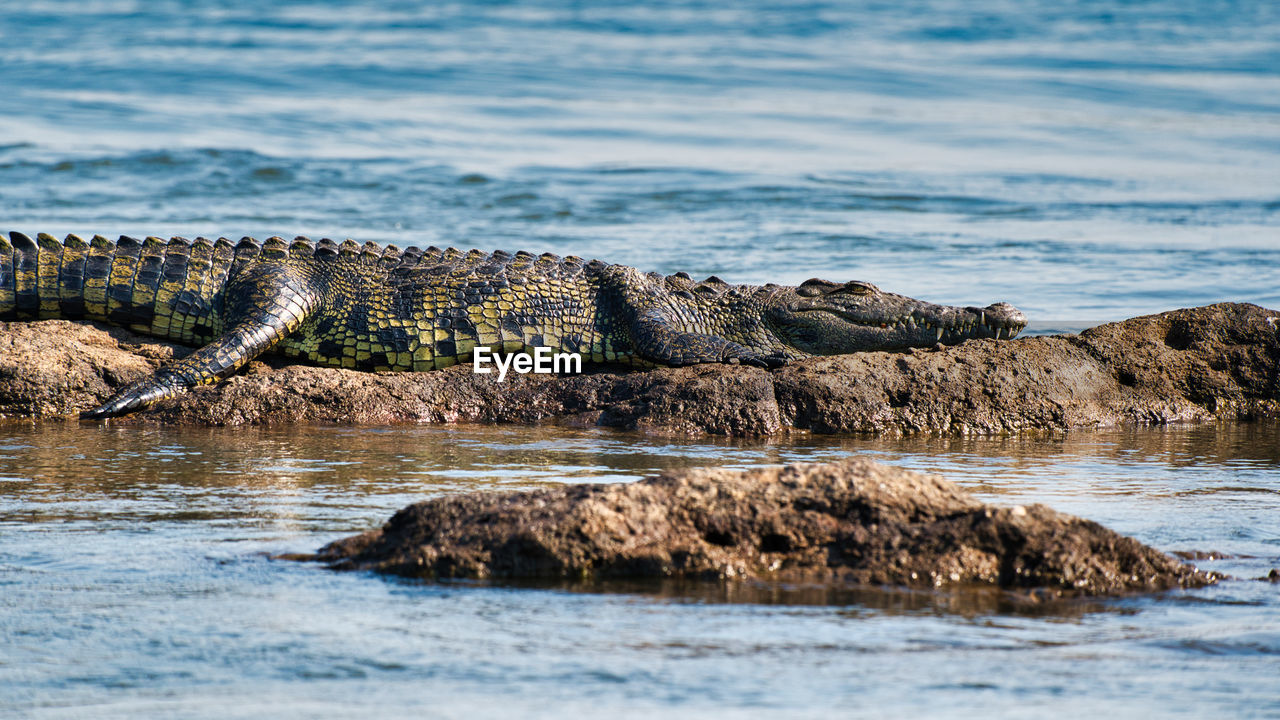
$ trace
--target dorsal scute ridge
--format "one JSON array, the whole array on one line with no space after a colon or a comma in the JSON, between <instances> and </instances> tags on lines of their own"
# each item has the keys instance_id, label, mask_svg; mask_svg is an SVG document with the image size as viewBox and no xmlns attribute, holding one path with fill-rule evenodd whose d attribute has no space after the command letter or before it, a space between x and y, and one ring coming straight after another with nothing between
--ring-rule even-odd
<instances>
[{"instance_id":1,"label":"dorsal scute ridge","mask_svg":"<svg viewBox=\"0 0 1280 720\"><path fill-rule=\"evenodd\" d=\"M60 252L62 248L62 242L53 236L46 233L38 233L37 238L37 245L46 252Z\"/></svg>"},{"instance_id":2,"label":"dorsal scute ridge","mask_svg":"<svg viewBox=\"0 0 1280 720\"><path fill-rule=\"evenodd\" d=\"M261 247L261 257L269 259L283 259L288 257L289 247L288 241L279 236L272 236L263 241Z\"/></svg>"},{"instance_id":3,"label":"dorsal scute ridge","mask_svg":"<svg viewBox=\"0 0 1280 720\"><path fill-rule=\"evenodd\" d=\"M289 244L289 256L301 258L311 257L316 255L316 247L308 237L299 235L294 238Z\"/></svg>"},{"instance_id":4,"label":"dorsal scute ridge","mask_svg":"<svg viewBox=\"0 0 1280 720\"><path fill-rule=\"evenodd\" d=\"M693 292L695 284L687 274L678 273L676 274L667 276L660 281L662 287L675 296L688 300L694 300L695 296Z\"/></svg>"},{"instance_id":5,"label":"dorsal scute ridge","mask_svg":"<svg viewBox=\"0 0 1280 720\"><path fill-rule=\"evenodd\" d=\"M562 278L601 272L609 263L574 255L563 256L550 252L536 254L526 250L464 248L429 246L424 249L417 246L398 247L392 243L358 242L349 238L339 242L329 238L312 239L304 234L289 239L276 235L260 240L246 235L237 240L199 236L195 238L121 235L113 240L98 234L87 240L71 232L60 239L46 233L37 233L34 238L17 231L9 231L0 240L0 252L63 252L107 254L150 262L160 258L173 263L179 255L195 255L219 262L242 263L256 258L264 260L292 258L296 261L342 259L385 270L419 267L448 268L450 273L476 273L487 276L514 273L523 277L530 273ZM665 277L657 273L646 273L647 277L674 290L683 289L677 279L689 277L683 273ZM722 282L713 277L701 282L709 293Z\"/></svg>"},{"instance_id":6,"label":"dorsal scute ridge","mask_svg":"<svg viewBox=\"0 0 1280 720\"><path fill-rule=\"evenodd\" d=\"M9 246L52 248L55 243L60 247L121 249L127 253L154 254L201 245L230 248L237 254L259 254L265 249L286 250L293 254L313 253L327 248L377 263L442 260L489 264L496 262L505 265L524 262L577 266L599 269L609 265L599 260L588 260L576 255L561 256L548 252L536 255L526 250L510 251L502 248L487 252L480 249L463 249L453 246L442 249L433 245L421 250L416 246L408 246L402 249L393 244L382 245L371 241L361 244L349 238L340 243L328 238L314 240L302 234L289 239L280 236L272 236L260 241L252 236L243 236L237 242L224 237L213 239L201 235L191 239L180 236L163 237L151 235L140 238L122 234L114 241L96 234L89 241L74 233L67 234L60 240L47 233L38 233L34 239L18 231L10 231L1 239ZM713 277L703 282L721 282ZM673 277L687 277L686 273L678 273Z\"/></svg>"},{"instance_id":7,"label":"dorsal scute ridge","mask_svg":"<svg viewBox=\"0 0 1280 720\"><path fill-rule=\"evenodd\" d=\"M443 252L440 248L433 245L423 248L415 245L411 245L404 248L401 252L400 266L416 266L425 263L429 263L437 261Z\"/></svg>"},{"instance_id":8,"label":"dorsal scute ridge","mask_svg":"<svg viewBox=\"0 0 1280 720\"><path fill-rule=\"evenodd\" d=\"M19 232L12 232L10 236L12 247L16 250L24 253L33 251L37 249L36 242L26 235Z\"/></svg>"},{"instance_id":9,"label":"dorsal scute ridge","mask_svg":"<svg viewBox=\"0 0 1280 720\"><path fill-rule=\"evenodd\" d=\"M692 280L688 281L691 285L686 289L710 299L718 298L724 296L737 297L742 293L739 286L727 283L719 277L713 275L696 284L692 284Z\"/></svg>"}]
</instances>

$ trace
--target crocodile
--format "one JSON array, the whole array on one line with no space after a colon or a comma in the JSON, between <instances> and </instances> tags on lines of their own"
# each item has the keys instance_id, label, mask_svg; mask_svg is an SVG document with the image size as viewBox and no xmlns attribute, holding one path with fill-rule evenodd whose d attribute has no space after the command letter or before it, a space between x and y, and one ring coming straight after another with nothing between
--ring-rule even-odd
<instances>
[{"instance_id":1,"label":"crocodile","mask_svg":"<svg viewBox=\"0 0 1280 720\"><path fill-rule=\"evenodd\" d=\"M124 388L81 417L98 419L130 413L188 388L226 378L267 350L321 365L367 371L428 371L471 361L478 346L503 355L542 348L578 354L587 362L638 367L736 363L772 368L803 357L959 343L967 338L1012 338L1027 324L1024 314L1004 302L981 308L938 305L886 292L869 283L809 280L797 286L729 284L714 276L698 282L685 273L663 275L574 256L395 246L309 238L225 239L65 237L0 233L0 320L79 319L106 323L198 348Z\"/></svg>"}]
</instances>

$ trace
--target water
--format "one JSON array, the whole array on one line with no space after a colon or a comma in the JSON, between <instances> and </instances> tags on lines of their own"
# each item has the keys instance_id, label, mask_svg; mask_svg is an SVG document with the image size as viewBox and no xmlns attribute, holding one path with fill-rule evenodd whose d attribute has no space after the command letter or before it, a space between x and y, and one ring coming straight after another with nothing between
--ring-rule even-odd
<instances>
[{"instance_id":1,"label":"water","mask_svg":"<svg viewBox=\"0 0 1280 720\"><path fill-rule=\"evenodd\" d=\"M1277 592L1270 583L1240 581L1201 591L1018 611L960 593L762 594L710 588L690 596L643 592L611 594L412 583L269 559L271 553L312 551L323 542L373 526L413 499L449 493L535 487L551 482L631 479L660 469L718 464L737 467L865 454L908 467L946 473L989 500L1008 503L1042 501L1101 521L1167 550L1215 551L1240 557L1201 564L1244 577L1260 577L1280 560L1280 425L1256 425L1080 434L1064 439L869 440L827 439L772 443L660 441L608 430L466 427L159 430L57 425L0 429L0 482L7 502L0 516L0 558L3 707L39 717L231 716L343 717L374 706L383 715L582 717L710 713L732 717L863 715L898 716L937 711L982 717L1099 710L1163 716L1278 712L1276 657L1280 650Z\"/></svg>"},{"instance_id":2,"label":"water","mask_svg":"<svg viewBox=\"0 0 1280 720\"><path fill-rule=\"evenodd\" d=\"M0 199L5 227L53 232L261 236L306 234L423 245L431 243L573 253L665 272L715 273L736 282L799 282L811 276L860 279L942 303L1013 302L1035 321L1100 321L1227 299L1280 306L1280 10L1273 3L933 2L866 4L809 2L521 3L182 2L32 0L0 9Z\"/></svg>"},{"instance_id":3,"label":"water","mask_svg":"<svg viewBox=\"0 0 1280 720\"><path fill-rule=\"evenodd\" d=\"M939 303L1016 303L1042 332L1227 299L1280 307L1280 7L1268 2L792 2L506 3L36 0L0 5L0 228L59 233L316 236L558 252L745 282L856 278ZM0 427L0 715L48 717L397 715L590 717L712 714L729 717L1078 714L1280 716L1280 601L1274 585L1240 581L1204 591L1027 612L968 595L671 592L640 589L622 594L413 584L268 559L376 525L403 504L435 494L591 479L628 480L662 467L761 464L862 453L947 474L995 501L1044 503L1103 522L1165 550L1211 550L1238 555L1211 567L1250 578L1280 565L1280 483L1273 425L1072 435L1060 440L873 441L815 437L790 443L661 442L608 432L423 427L176 431L48 425Z\"/></svg>"}]
</instances>

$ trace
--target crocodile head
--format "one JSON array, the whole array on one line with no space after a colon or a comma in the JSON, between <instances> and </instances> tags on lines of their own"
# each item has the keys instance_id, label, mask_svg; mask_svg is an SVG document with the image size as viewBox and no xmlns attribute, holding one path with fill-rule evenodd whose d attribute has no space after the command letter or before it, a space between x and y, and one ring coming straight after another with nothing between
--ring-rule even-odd
<instances>
[{"instance_id":1,"label":"crocodile head","mask_svg":"<svg viewBox=\"0 0 1280 720\"><path fill-rule=\"evenodd\" d=\"M953 345L971 338L1010 339L1026 326L1027 320L1023 313L1007 303L998 303L982 308L938 305L882 291L870 283L855 281L840 283L811 279L796 287L781 287L769 298L765 315L767 325L784 344L808 355L829 355L874 350L887 350L932 346L938 343Z\"/></svg>"}]
</instances>

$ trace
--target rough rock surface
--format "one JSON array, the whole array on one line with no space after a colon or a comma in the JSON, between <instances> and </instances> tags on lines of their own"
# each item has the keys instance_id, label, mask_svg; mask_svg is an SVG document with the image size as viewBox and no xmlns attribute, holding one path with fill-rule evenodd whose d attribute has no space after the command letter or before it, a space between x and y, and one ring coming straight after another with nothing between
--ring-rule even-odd
<instances>
[{"instance_id":1,"label":"rough rock surface","mask_svg":"<svg viewBox=\"0 0 1280 720\"><path fill-rule=\"evenodd\" d=\"M667 433L767 436L802 428L819 432L933 433L993 433L1280 416L1280 312L1251 305L1224 303L1105 324L1077 335L970 341L956 347L901 353L877 352L806 360L775 370L716 365L637 372L602 372L566 377L511 374L500 384L494 374L476 375L466 365L426 374L376 374L294 365L253 363L247 373L163 402L123 422L227 425L308 421L371 423L415 421L535 422L548 420ZM187 349L112 329L62 321L0 324L0 416L60 417L94 406L114 389Z\"/></svg>"},{"instance_id":2,"label":"rough rock surface","mask_svg":"<svg viewBox=\"0 0 1280 720\"><path fill-rule=\"evenodd\" d=\"M1069 595L1099 595L1207 585L1217 578L1099 525L1040 505L1007 507L985 505L945 479L882 465L861 458L832 464L807 464L747 471L700 469L670 473L629 484L576 485L520 493L472 493L416 503L396 513L383 528L329 544L315 557L341 569L365 569L424 578L520 579L715 578L929 587L975 583Z\"/></svg>"}]
</instances>

